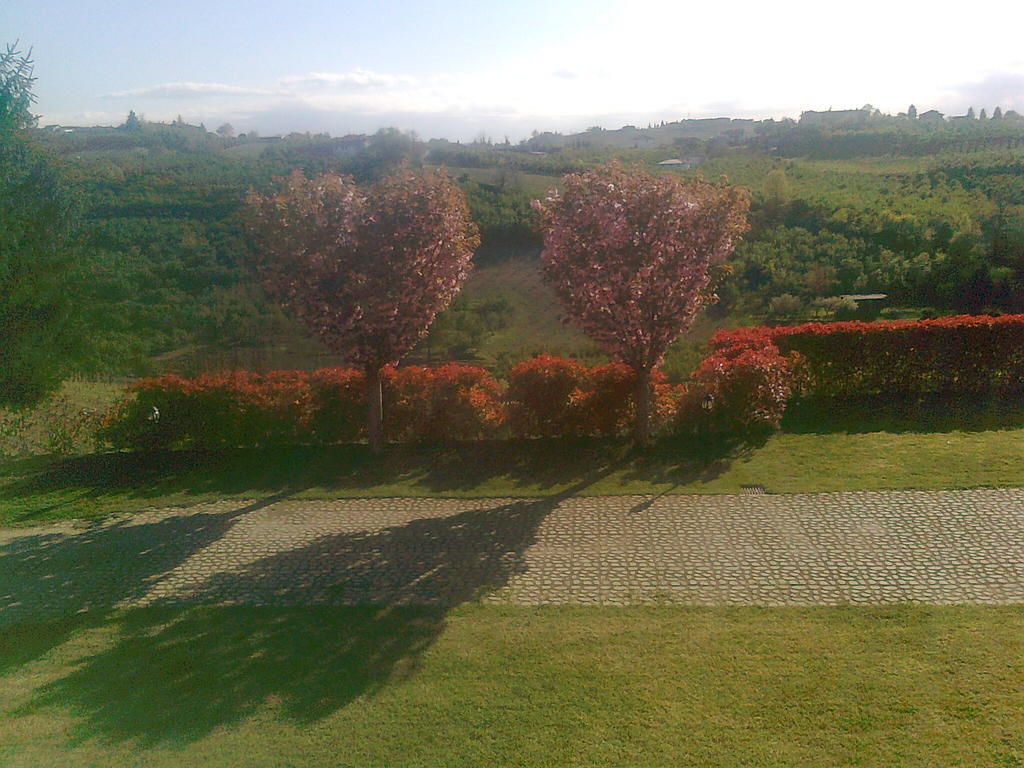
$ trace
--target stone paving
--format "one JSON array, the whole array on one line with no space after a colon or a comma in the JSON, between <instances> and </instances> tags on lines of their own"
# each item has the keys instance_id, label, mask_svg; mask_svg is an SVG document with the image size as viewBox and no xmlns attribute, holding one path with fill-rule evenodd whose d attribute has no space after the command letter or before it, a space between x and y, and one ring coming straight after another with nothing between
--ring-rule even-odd
<instances>
[{"instance_id":1,"label":"stone paving","mask_svg":"<svg viewBox=\"0 0 1024 768\"><path fill-rule=\"evenodd\" d=\"M621 604L644 602L783 605L925 602L1024 603L1024 489L926 492L853 492L832 494L457 500L398 499L318 501L295 500L231 501L124 516L89 525L67 523L37 528L0 529L0 622L38 614L71 614L124 607L181 602L273 605L428 604L447 606L475 599L491 602Z\"/></svg>"}]
</instances>

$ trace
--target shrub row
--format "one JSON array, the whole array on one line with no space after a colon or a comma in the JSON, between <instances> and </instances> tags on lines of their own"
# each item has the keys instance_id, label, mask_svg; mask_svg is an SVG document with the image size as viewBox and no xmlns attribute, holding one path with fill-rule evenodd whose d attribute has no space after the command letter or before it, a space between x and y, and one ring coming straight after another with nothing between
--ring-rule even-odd
<instances>
[{"instance_id":1,"label":"shrub row","mask_svg":"<svg viewBox=\"0 0 1024 768\"><path fill-rule=\"evenodd\" d=\"M354 442L365 437L365 377L360 370L333 368L314 372L282 371L263 374L236 372L203 375L190 379L170 375L143 380L134 385L129 395L112 410L100 437L115 447L135 449L246 446L278 444ZM383 378L387 439L404 441L477 439L494 435L505 418L498 384L484 369L452 364L437 368L415 367L384 369Z\"/></svg>"},{"instance_id":2,"label":"shrub row","mask_svg":"<svg viewBox=\"0 0 1024 768\"><path fill-rule=\"evenodd\" d=\"M800 395L824 397L859 397L883 394L892 396L1006 394L1019 393L1024 386L1024 314L995 317L965 315L921 321L811 323L792 326L746 328L720 332L711 339L712 357L736 356L743 350L757 350L771 358L773 351L790 360Z\"/></svg>"},{"instance_id":3,"label":"shrub row","mask_svg":"<svg viewBox=\"0 0 1024 768\"><path fill-rule=\"evenodd\" d=\"M356 369L333 368L314 372L282 371L265 374L238 372L203 375L190 379L172 375L142 380L134 385L129 395L113 409L100 437L115 447L135 449L244 446L302 443L332 444L364 440L366 415L364 374ZM410 366L382 372L387 440L403 442L467 440L499 437L509 433L517 437L547 437L576 435L607 436L626 432L631 422L634 379L631 369L618 363L588 368L572 360L543 356L518 364L510 374L506 391L482 368L452 364L434 368ZM657 424L666 429L674 416L682 391L657 376L654 383Z\"/></svg>"},{"instance_id":4,"label":"shrub row","mask_svg":"<svg viewBox=\"0 0 1024 768\"><path fill-rule=\"evenodd\" d=\"M743 435L778 427L792 395L832 398L1020 393L1024 385L1024 315L996 317L961 316L934 320L863 323L855 322L736 329L713 336L710 355L701 362L686 388L667 384L662 374L654 375L654 432ZM633 417L634 373L621 363L586 367L575 361L543 355L513 367L505 390L482 368L452 364L434 368L413 366L383 371L386 439L405 442L464 440L503 437L613 436L627 432ZM185 378L171 376L142 380L112 412L100 437L118 448L159 448L354 442L365 438L364 376L359 370L335 368L312 372L282 371L262 375L236 372Z\"/></svg>"}]
</instances>

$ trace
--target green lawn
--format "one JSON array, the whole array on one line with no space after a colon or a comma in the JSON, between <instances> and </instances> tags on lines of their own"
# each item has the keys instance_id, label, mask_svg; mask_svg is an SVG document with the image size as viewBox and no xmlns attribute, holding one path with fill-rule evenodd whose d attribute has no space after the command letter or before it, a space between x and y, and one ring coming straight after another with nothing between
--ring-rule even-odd
<instances>
[{"instance_id":1,"label":"green lawn","mask_svg":"<svg viewBox=\"0 0 1024 768\"><path fill-rule=\"evenodd\" d=\"M467 604L453 610L204 607L87 614L65 620L0 626L0 764L7 766L563 766L1024 765L1024 610L1019 608L921 607L783 609L515 607Z\"/></svg>"},{"instance_id":2,"label":"green lawn","mask_svg":"<svg viewBox=\"0 0 1024 768\"><path fill-rule=\"evenodd\" d=\"M766 608L499 606L468 601L454 608L198 607L118 608L168 565L169 552L145 553L131 562L142 575L116 579L87 612L68 615L68 606L91 582L89 549L69 554L56 537L32 532L32 547L22 550L15 540L0 544L0 607L4 605L4 559L45 556L49 564L28 594L40 604L0 612L0 766L644 766L943 765L1024 766L1024 608L969 606ZM1018 408L931 406L923 409L793 410L781 431L761 445L716 450L694 441L664 441L638 452L622 441L511 441L439 447L392 446L377 460L363 446L20 458L0 462L0 525L16 525L227 497L480 496L628 493L722 493L758 483L772 492L1024 485L1024 428ZM180 531L199 542L217 530ZM131 535L129 528L115 526L110 536Z\"/></svg>"}]
</instances>

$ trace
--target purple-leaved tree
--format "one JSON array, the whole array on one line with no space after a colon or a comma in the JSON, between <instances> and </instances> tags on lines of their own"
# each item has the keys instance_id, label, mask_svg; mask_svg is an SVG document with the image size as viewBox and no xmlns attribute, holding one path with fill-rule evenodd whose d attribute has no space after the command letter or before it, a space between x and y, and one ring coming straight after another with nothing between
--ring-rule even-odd
<instances>
[{"instance_id":1,"label":"purple-leaved tree","mask_svg":"<svg viewBox=\"0 0 1024 768\"><path fill-rule=\"evenodd\" d=\"M614 358L628 364L636 374L634 437L641 444L649 439L652 372L662 363L669 345L688 329L702 306L715 298L708 291L713 268L727 260L747 226L748 194L741 188L667 176L654 176L613 163L564 177L561 191L533 204L540 212L544 240L543 271L572 321Z\"/></svg>"},{"instance_id":2,"label":"purple-leaved tree","mask_svg":"<svg viewBox=\"0 0 1024 768\"><path fill-rule=\"evenodd\" d=\"M381 448L383 438L381 369L397 362L424 336L436 315L450 303L470 270L472 256L480 240L462 191L443 173L414 173L404 169L364 189L358 188L351 178L331 173L309 179L296 170L277 193L265 196L249 193L250 231L257 243L254 260L268 293L332 349L366 372L369 441L374 452Z\"/></svg>"}]
</instances>

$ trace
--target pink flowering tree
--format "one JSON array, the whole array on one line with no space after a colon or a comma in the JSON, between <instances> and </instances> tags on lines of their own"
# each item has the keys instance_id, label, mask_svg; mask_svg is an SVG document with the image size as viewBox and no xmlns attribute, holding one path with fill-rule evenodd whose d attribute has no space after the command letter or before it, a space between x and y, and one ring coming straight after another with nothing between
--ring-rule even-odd
<instances>
[{"instance_id":1,"label":"pink flowering tree","mask_svg":"<svg viewBox=\"0 0 1024 768\"><path fill-rule=\"evenodd\" d=\"M543 270L570 318L614 358L629 365L636 375L634 436L641 444L649 438L652 372L662 363L669 345L689 328L701 307L716 298L708 292L713 269L728 258L746 227L747 193L739 188L664 176L654 176L612 164L564 177L561 191L534 205L539 210L544 239Z\"/></svg>"},{"instance_id":2,"label":"pink flowering tree","mask_svg":"<svg viewBox=\"0 0 1024 768\"><path fill-rule=\"evenodd\" d=\"M377 452L383 444L381 374L383 366L397 363L425 334L437 314L449 304L467 275L479 239L462 192L447 175L402 170L362 190L350 178L330 173L309 179L296 170L277 193L266 196L250 193L250 230L257 242L256 265L268 292L328 346L364 370L366 378L370 447Z\"/></svg>"}]
</instances>

